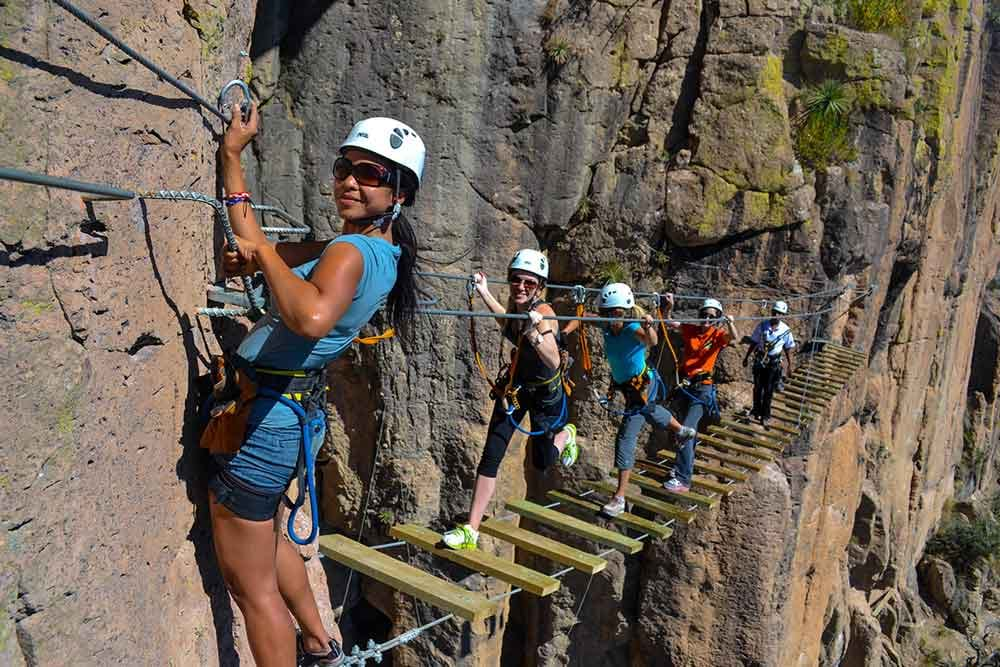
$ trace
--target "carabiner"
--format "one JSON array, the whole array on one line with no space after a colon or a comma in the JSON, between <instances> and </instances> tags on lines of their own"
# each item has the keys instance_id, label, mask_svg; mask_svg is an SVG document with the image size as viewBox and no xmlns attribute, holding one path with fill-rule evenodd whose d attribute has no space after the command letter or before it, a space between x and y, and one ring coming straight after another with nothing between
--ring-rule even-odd
<instances>
[{"instance_id":1,"label":"carabiner","mask_svg":"<svg viewBox=\"0 0 1000 667\"><path fill-rule=\"evenodd\" d=\"M246 82L238 79L234 79L226 84L219 93L217 104L219 111L226 117L227 121L231 120L231 106L227 101L227 95L233 87L239 87L243 95L243 99L239 104L242 118L244 122L248 121L249 117L251 102L251 96L249 88Z\"/></svg>"},{"instance_id":2,"label":"carabiner","mask_svg":"<svg viewBox=\"0 0 1000 667\"><path fill-rule=\"evenodd\" d=\"M581 304L585 303L586 295L586 288L581 285L575 285L572 289L573 298L576 304Z\"/></svg>"}]
</instances>

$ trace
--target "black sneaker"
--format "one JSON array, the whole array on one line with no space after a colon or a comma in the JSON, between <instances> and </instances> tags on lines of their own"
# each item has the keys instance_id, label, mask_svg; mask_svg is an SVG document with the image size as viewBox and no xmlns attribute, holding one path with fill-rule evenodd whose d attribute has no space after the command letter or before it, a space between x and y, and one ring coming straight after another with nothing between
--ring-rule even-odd
<instances>
[{"instance_id":1,"label":"black sneaker","mask_svg":"<svg viewBox=\"0 0 1000 667\"><path fill-rule=\"evenodd\" d=\"M297 634L297 667L336 667L342 664L345 658L343 651L339 643L335 640L331 638L329 641L330 652L320 655L307 652L304 648L302 640L302 634Z\"/></svg>"}]
</instances>

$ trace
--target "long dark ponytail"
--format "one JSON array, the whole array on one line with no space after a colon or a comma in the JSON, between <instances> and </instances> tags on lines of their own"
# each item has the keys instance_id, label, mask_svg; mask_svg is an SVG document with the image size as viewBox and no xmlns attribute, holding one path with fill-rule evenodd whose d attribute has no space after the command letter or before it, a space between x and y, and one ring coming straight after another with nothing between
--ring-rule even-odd
<instances>
[{"instance_id":1,"label":"long dark ponytail","mask_svg":"<svg viewBox=\"0 0 1000 667\"><path fill-rule=\"evenodd\" d=\"M416 265L418 254L416 237L413 228L405 214L401 213L391 225L392 242L400 247L401 253L397 266L397 279L387 299L386 309L391 326L396 330L397 334L407 339L411 337L411 325L414 318L417 302Z\"/></svg>"}]
</instances>

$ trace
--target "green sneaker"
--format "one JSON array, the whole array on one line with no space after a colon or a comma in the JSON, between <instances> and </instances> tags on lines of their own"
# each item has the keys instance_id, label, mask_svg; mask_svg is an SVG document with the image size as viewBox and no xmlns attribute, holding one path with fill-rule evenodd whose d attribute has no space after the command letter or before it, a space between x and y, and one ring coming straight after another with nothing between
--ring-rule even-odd
<instances>
[{"instance_id":1,"label":"green sneaker","mask_svg":"<svg viewBox=\"0 0 1000 667\"><path fill-rule=\"evenodd\" d=\"M477 548L479 533L468 524L463 524L443 534L443 543L450 548L456 550L471 550Z\"/></svg>"},{"instance_id":2,"label":"green sneaker","mask_svg":"<svg viewBox=\"0 0 1000 667\"><path fill-rule=\"evenodd\" d=\"M568 437L565 445L560 457L560 461L564 467L570 467L577 461L579 454L579 448L576 442L577 428L572 424L568 424L562 429L568 433Z\"/></svg>"}]
</instances>

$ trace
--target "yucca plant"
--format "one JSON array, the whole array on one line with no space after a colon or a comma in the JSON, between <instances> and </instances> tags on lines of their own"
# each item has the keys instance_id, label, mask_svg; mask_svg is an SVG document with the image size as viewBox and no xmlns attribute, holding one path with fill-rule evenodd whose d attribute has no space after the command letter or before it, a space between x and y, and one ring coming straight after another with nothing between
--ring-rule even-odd
<instances>
[{"instance_id":1,"label":"yucca plant","mask_svg":"<svg viewBox=\"0 0 1000 667\"><path fill-rule=\"evenodd\" d=\"M604 263L598 267L596 278L603 285L614 283L620 283L627 282L628 277L628 273L625 267L620 262L610 261Z\"/></svg>"},{"instance_id":2,"label":"yucca plant","mask_svg":"<svg viewBox=\"0 0 1000 667\"><path fill-rule=\"evenodd\" d=\"M847 117L850 113L852 104L847 89L842 82L835 80L827 80L817 86L806 90L802 97L802 107L797 119L800 126L810 119L818 117L829 120L836 120Z\"/></svg>"},{"instance_id":3,"label":"yucca plant","mask_svg":"<svg viewBox=\"0 0 1000 667\"><path fill-rule=\"evenodd\" d=\"M795 150L800 160L806 165L816 169L823 168L832 163L845 161L852 159L853 151L850 140L850 118L853 102L848 90L842 82L834 80L828 80L805 91L800 98L801 109L795 120Z\"/></svg>"}]
</instances>

